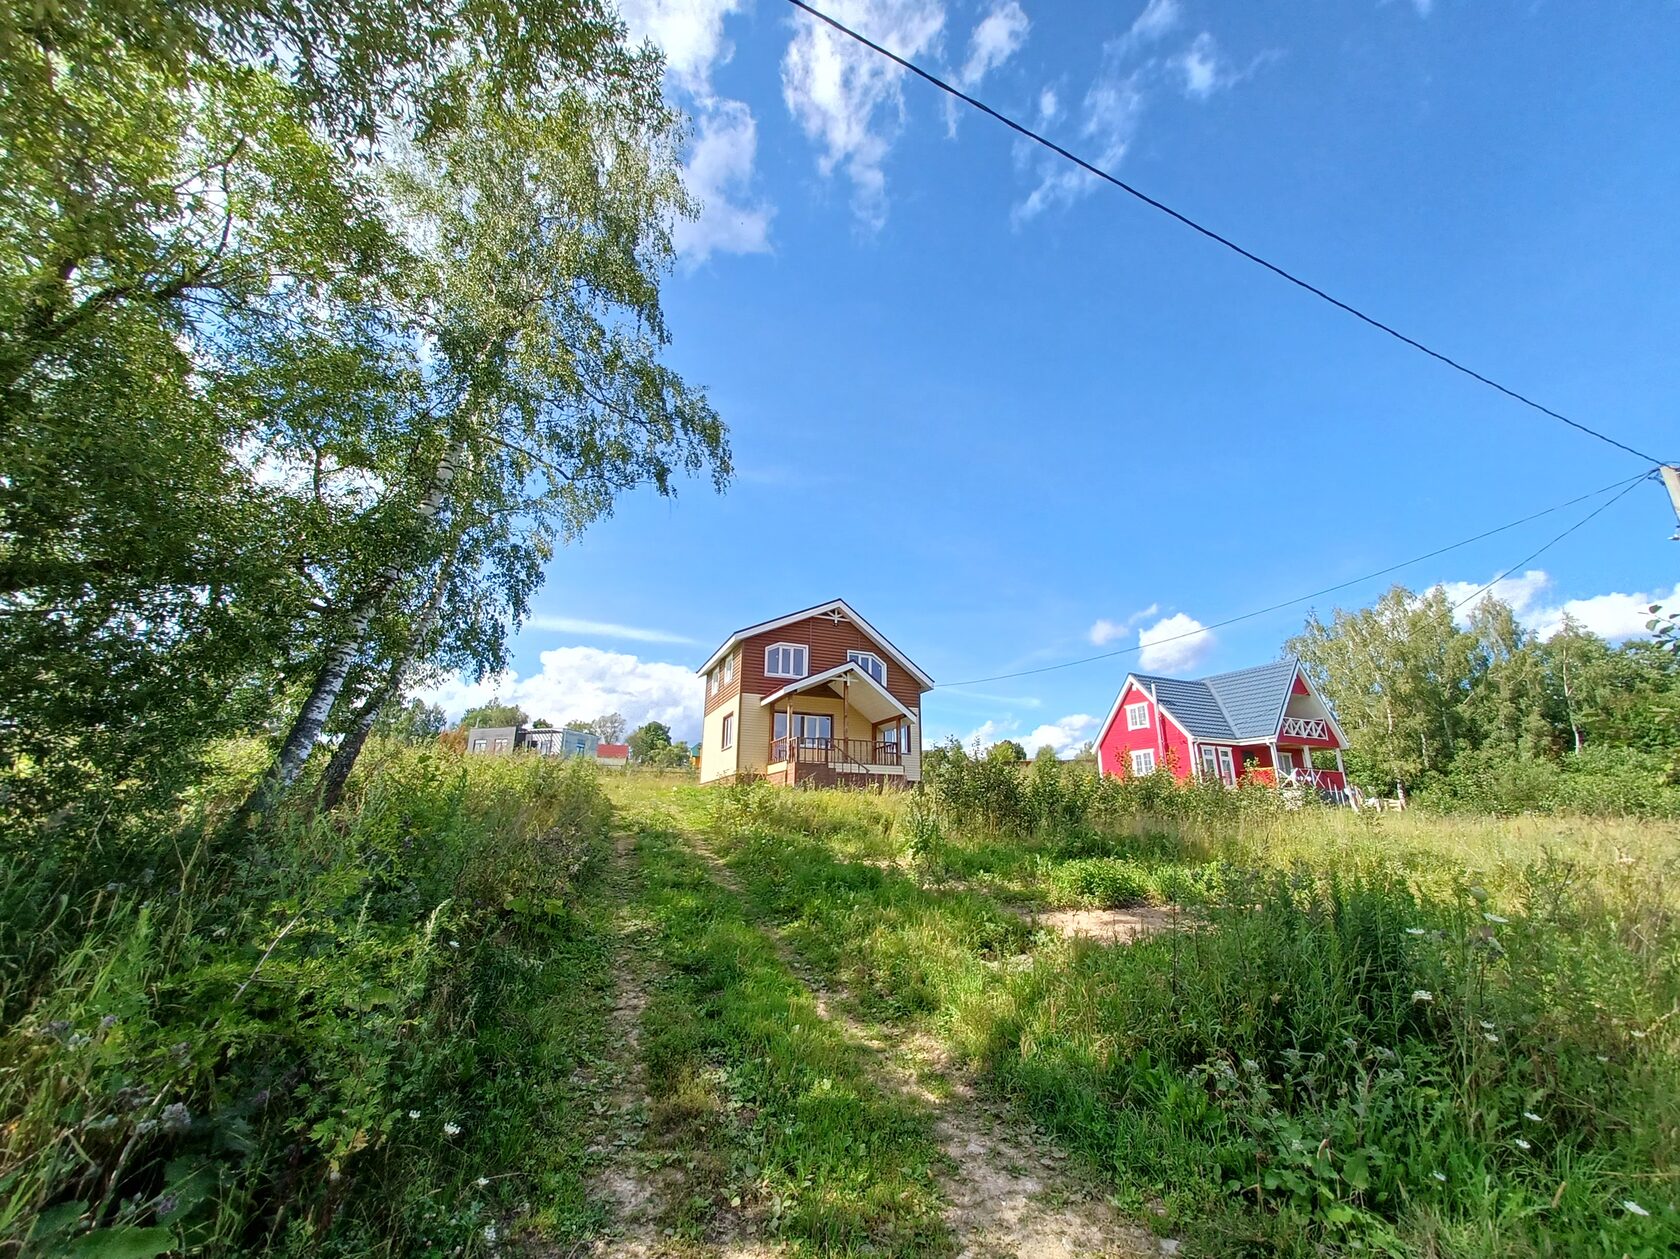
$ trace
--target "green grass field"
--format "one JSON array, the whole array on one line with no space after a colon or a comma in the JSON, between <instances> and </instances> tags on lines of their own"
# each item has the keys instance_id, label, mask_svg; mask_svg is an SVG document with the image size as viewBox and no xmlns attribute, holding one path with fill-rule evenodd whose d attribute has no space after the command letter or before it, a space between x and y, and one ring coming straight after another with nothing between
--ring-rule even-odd
<instances>
[{"instance_id":1,"label":"green grass field","mask_svg":"<svg viewBox=\"0 0 1680 1259\"><path fill-rule=\"evenodd\" d=\"M1680 1250L1679 827L1626 821L1440 818L1214 805L1166 812L1044 806L1036 823L996 827L932 795L698 788L679 776L600 776L579 767L382 748L331 819L288 813L264 835L230 846L212 822L244 784L237 764L174 833L99 863L41 852L6 875L0 1047L0 1235L11 1254L722 1255L1162 1254L1240 1255L1659 1256ZM1143 924L1129 944L1068 935L1069 913Z\"/></svg>"}]
</instances>

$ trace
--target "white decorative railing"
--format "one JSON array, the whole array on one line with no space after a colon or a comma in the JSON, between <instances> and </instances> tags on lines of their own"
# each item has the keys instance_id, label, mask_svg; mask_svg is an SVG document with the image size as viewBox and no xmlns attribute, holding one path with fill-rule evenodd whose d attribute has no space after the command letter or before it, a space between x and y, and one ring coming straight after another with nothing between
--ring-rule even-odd
<instances>
[{"instance_id":1,"label":"white decorative railing","mask_svg":"<svg viewBox=\"0 0 1680 1259\"><path fill-rule=\"evenodd\" d=\"M1294 717L1285 717L1282 724L1281 735L1288 736L1322 739L1328 739L1328 725L1323 719Z\"/></svg>"}]
</instances>

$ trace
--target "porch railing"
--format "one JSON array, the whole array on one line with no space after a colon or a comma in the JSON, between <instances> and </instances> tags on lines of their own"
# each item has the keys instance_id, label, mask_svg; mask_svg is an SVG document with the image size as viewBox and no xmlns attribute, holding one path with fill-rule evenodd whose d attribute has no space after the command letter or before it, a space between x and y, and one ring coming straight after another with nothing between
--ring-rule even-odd
<instances>
[{"instance_id":1,"label":"porch railing","mask_svg":"<svg viewBox=\"0 0 1680 1259\"><path fill-rule=\"evenodd\" d=\"M769 760L773 764L791 760L803 764L820 764L857 770L872 766L901 766L903 762L901 748L897 743L863 739L785 737L772 740Z\"/></svg>"},{"instance_id":2,"label":"porch railing","mask_svg":"<svg viewBox=\"0 0 1680 1259\"><path fill-rule=\"evenodd\" d=\"M1321 718L1284 717L1280 734L1286 736L1327 740L1329 736L1327 723Z\"/></svg>"}]
</instances>

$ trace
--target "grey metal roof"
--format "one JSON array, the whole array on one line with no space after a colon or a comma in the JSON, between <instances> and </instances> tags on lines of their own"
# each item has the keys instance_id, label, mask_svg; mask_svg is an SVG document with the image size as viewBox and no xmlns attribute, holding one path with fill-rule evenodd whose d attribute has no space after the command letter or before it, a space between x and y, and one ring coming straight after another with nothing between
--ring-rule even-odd
<instances>
[{"instance_id":1,"label":"grey metal roof","mask_svg":"<svg viewBox=\"0 0 1680 1259\"><path fill-rule=\"evenodd\" d=\"M1297 661L1290 659L1197 680L1178 679L1144 674L1132 675L1139 683L1154 690L1160 704L1197 739L1248 741L1271 739L1275 734L1289 697Z\"/></svg>"},{"instance_id":2,"label":"grey metal roof","mask_svg":"<svg viewBox=\"0 0 1680 1259\"><path fill-rule=\"evenodd\" d=\"M1156 675L1134 674L1134 680L1153 692L1158 703L1194 737L1200 739L1232 740L1236 737L1222 708L1211 690L1202 681L1170 678Z\"/></svg>"}]
</instances>

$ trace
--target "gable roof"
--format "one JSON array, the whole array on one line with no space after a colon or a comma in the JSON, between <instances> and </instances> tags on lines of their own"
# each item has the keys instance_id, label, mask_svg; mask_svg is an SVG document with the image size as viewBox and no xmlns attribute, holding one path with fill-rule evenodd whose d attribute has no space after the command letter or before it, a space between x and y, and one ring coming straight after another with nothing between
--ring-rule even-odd
<instances>
[{"instance_id":1,"label":"gable roof","mask_svg":"<svg viewBox=\"0 0 1680 1259\"><path fill-rule=\"evenodd\" d=\"M711 654L697 671L703 674L709 672L735 645L744 639L829 612L839 611L867 635L927 690L934 687L934 681L843 600L835 599L812 607L735 631Z\"/></svg>"},{"instance_id":2,"label":"gable roof","mask_svg":"<svg viewBox=\"0 0 1680 1259\"><path fill-rule=\"evenodd\" d=\"M598 759L627 759L630 753L629 745L603 742L596 746L595 753Z\"/></svg>"},{"instance_id":3,"label":"gable roof","mask_svg":"<svg viewBox=\"0 0 1680 1259\"><path fill-rule=\"evenodd\" d=\"M772 707L780 700L791 695L819 689L846 675L859 681L874 697L877 705L883 704L913 724L919 724L917 717L899 701L867 671L855 662L849 661L831 669L793 681L760 701L762 707Z\"/></svg>"},{"instance_id":4,"label":"gable roof","mask_svg":"<svg viewBox=\"0 0 1680 1259\"><path fill-rule=\"evenodd\" d=\"M1127 676L1114 706L1098 735L1098 741L1105 737L1131 684L1153 693L1160 708L1194 739L1239 742L1270 740L1277 734L1300 664L1293 658L1195 680L1134 673Z\"/></svg>"}]
</instances>

